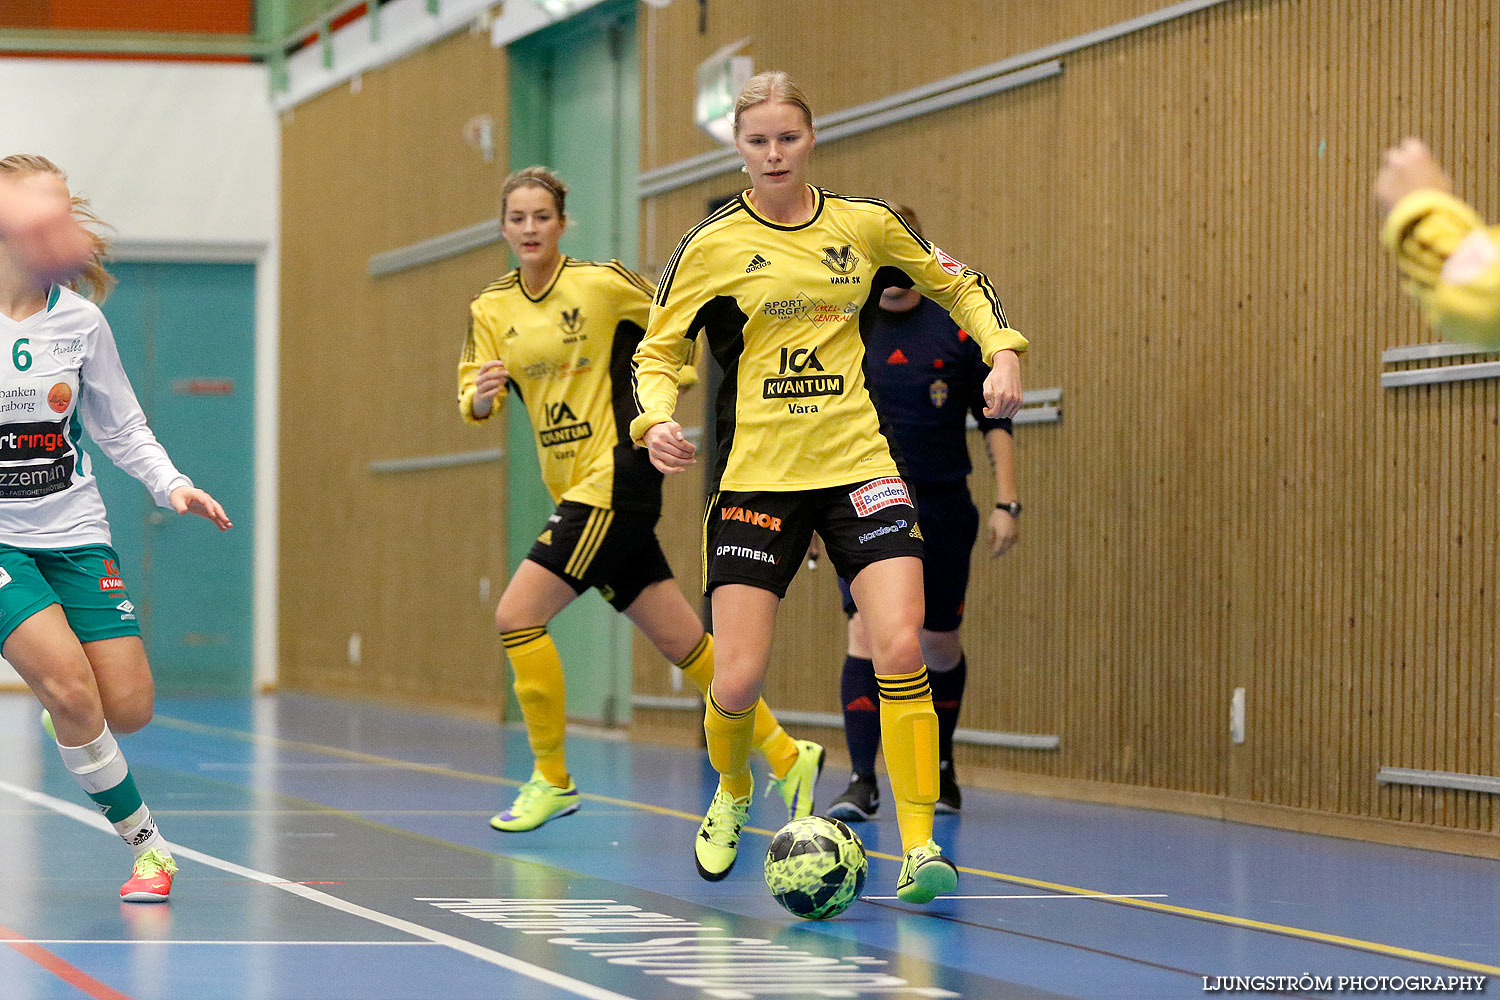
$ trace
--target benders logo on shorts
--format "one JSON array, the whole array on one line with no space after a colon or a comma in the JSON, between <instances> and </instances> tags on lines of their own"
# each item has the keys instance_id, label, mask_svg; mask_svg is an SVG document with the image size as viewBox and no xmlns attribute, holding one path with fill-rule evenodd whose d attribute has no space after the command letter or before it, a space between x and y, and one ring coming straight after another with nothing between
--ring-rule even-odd
<instances>
[{"instance_id":1,"label":"benders logo on shorts","mask_svg":"<svg viewBox=\"0 0 1500 1000\"><path fill-rule=\"evenodd\" d=\"M898 477L886 477L871 481L850 494L851 501L858 515L862 517L867 516L887 507L898 505L913 506L904 481Z\"/></svg>"}]
</instances>

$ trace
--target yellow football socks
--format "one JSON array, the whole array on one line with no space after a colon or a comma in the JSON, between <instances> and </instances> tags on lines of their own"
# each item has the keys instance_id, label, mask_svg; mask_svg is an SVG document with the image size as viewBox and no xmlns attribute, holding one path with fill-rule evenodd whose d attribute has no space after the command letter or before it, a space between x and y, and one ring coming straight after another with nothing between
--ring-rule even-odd
<instances>
[{"instance_id":1,"label":"yellow football socks","mask_svg":"<svg viewBox=\"0 0 1500 1000\"><path fill-rule=\"evenodd\" d=\"M934 807L939 791L938 746L938 722L932 701L926 666L912 673L876 676L880 699L880 722L885 761L891 785L904 852L931 839Z\"/></svg>"},{"instance_id":2,"label":"yellow football socks","mask_svg":"<svg viewBox=\"0 0 1500 1000\"><path fill-rule=\"evenodd\" d=\"M714 671L714 644L712 635L706 632L688 655L676 665L699 692L706 693L712 680Z\"/></svg>"},{"instance_id":3,"label":"yellow football socks","mask_svg":"<svg viewBox=\"0 0 1500 1000\"><path fill-rule=\"evenodd\" d=\"M564 674L558 652L545 627L530 627L502 633L501 638L514 675L514 687L526 725L537 771L550 783L566 789L570 783L565 754L566 707Z\"/></svg>"},{"instance_id":4,"label":"yellow football socks","mask_svg":"<svg viewBox=\"0 0 1500 1000\"><path fill-rule=\"evenodd\" d=\"M710 689L707 695L704 726L710 761L720 775L720 786L732 797L737 799L747 797L752 791L752 780L748 765L748 759L753 737L755 706L740 712L728 712L719 705Z\"/></svg>"},{"instance_id":5,"label":"yellow football socks","mask_svg":"<svg viewBox=\"0 0 1500 1000\"><path fill-rule=\"evenodd\" d=\"M752 744L764 753L774 776L783 777L798 759L797 744L784 730L764 700L760 698L755 707ZM711 634L706 633L689 655L676 665L699 691L707 695L714 672L714 642Z\"/></svg>"}]
</instances>

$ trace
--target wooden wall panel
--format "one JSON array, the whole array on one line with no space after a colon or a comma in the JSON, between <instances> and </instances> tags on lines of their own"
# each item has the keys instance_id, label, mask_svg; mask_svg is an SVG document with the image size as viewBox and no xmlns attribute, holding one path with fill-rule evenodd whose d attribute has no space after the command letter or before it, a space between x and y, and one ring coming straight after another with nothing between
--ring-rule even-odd
<instances>
[{"instance_id":1,"label":"wooden wall panel","mask_svg":"<svg viewBox=\"0 0 1500 1000\"><path fill-rule=\"evenodd\" d=\"M281 684L292 688L494 709L504 702L492 609L505 580L504 466L494 463L420 472L372 475L369 462L504 447L503 427L462 425L455 406L455 368L467 324L467 302L509 264L497 246L376 280L368 275L368 256L468 225L494 214L505 170L506 62L484 37L464 33L308 102L284 116L281 389ZM483 111L500 122L495 163L485 164L459 137L463 121ZM349 663L348 637L362 635L362 663ZM481 577L493 581L490 595L481 597Z\"/></svg>"},{"instance_id":2,"label":"wooden wall panel","mask_svg":"<svg viewBox=\"0 0 1500 1000\"><path fill-rule=\"evenodd\" d=\"M1027 509L1020 546L998 566L977 554L965 633L971 667L965 727L1062 735L1060 752L963 748L959 764L981 782L1143 801L1361 835L1399 838L1387 820L1455 832L1454 849L1495 851L1496 817L1489 796L1377 785L1381 765L1497 774L1495 459L1500 438L1500 387L1491 382L1386 390L1379 387L1381 348L1431 340L1379 250L1370 183L1382 148L1409 132L1426 136L1484 215L1500 217L1500 16L1492 5L1453 0L1381 0L1362 5L1357 20L1335 0L1242 0L1067 56L1064 76L818 148L812 178L830 189L912 203L943 248L990 274L1015 324L1035 342L1024 372L1029 387L1063 386L1065 420L1018 431L1019 480ZM649 13L642 64L658 73L646 86L645 168L705 150L686 109L690 68L716 47L748 35L758 68L782 67L803 83L818 112L836 110L1163 6L1156 2L1033 5L1009 0L987 4L984 22L934 15L915 33L841 4L805 4L795 33L754 5L710 4L705 36L691 4ZM800 576L784 605L767 698L835 713L843 617L823 570ZM737 185L729 175L646 200L643 260L660 265L711 194ZM1229 742L1229 701L1234 688L1247 690L1247 742Z\"/></svg>"}]
</instances>

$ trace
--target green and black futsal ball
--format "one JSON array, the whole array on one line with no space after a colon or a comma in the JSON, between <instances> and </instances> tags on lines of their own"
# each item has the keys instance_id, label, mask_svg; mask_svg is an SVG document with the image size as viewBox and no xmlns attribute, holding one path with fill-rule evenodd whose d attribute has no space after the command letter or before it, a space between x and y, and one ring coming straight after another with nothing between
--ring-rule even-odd
<instances>
[{"instance_id":1,"label":"green and black futsal ball","mask_svg":"<svg viewBox=\"0 0 1500 1000\"><path fill-rule=\"evenodd\" d=\"M826 919L844 911L860 895L868 870L868 860L860 838L840 820L813 815L791 821L773 836L765 861L766 883L773 896L786 909L797 916L812 920Z\"/></svg>"}]
</instances>

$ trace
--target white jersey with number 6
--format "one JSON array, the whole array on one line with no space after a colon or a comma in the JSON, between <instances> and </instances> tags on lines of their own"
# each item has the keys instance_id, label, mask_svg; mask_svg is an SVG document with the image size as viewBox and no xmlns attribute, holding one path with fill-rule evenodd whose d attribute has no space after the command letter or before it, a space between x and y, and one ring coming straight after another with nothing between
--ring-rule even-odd
<instances>
[{"instance_id":1,"label":"white jersey with number 6","mask_svg":"<svg viewBox=\"0 0 1500 1000\"><path fill-rule=\"evenodd\" d=\"M18 322L0 313L0 489L0 542L23 548L63 548L111 541L105 509L80 438L83 430L115 464L145 485L160 506L169 507L171 490L192 483L176 469L149 427L120 361L111 329L97 305L68 289L54 285L44 309Z\"/></svg>"}]
</instances>

